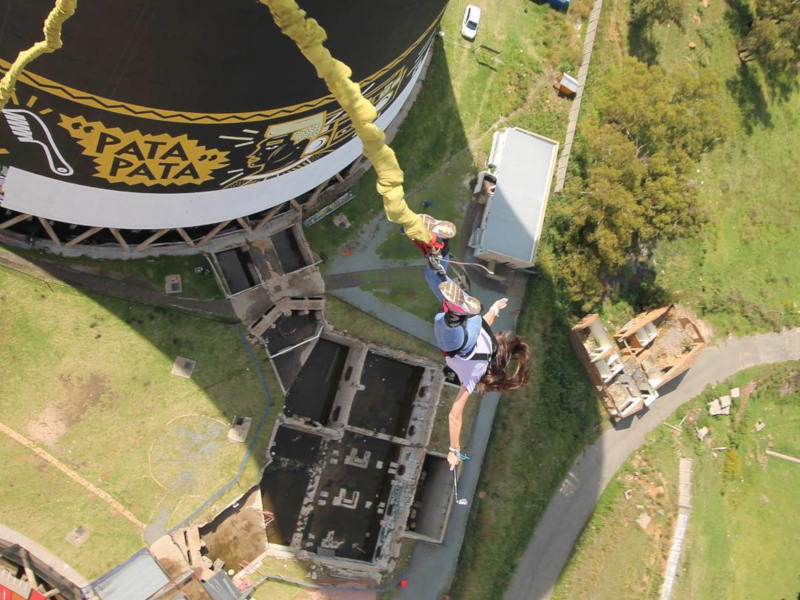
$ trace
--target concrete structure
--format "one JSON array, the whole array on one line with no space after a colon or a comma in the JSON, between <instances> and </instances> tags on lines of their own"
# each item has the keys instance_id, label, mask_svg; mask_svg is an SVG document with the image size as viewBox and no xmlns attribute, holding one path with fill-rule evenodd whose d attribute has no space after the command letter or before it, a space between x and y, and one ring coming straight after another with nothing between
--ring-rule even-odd
<instances>
[{"instance_id":1,"label":"concrete structure","mask_svg":"<svg viewBox=\"0 0 800 600\"><path fill-rule=\"evenodd\" d=\"M297 333L302 340L287 352L269 356L281 383L287 388L283 411L273 429L268 460L260 486L261 507L258 513L266 516L266 551L233 578L241 581L265 555L292 555L307 559L339 576L365 576L377 579L393 569L404 536L410 528L412 537L441 542L451 503L451 482L444 457L426 452L443 383L441 365L405 353L362 342L326 325L320 334L311 326ZM224 519L241 520L249 514L239 499L214 522L214 528L225 527ZM282 313L271 323L278 328L283 320L297 317L297 311L286 316ZM271 331L259 321L250 332ZM214 543L209 543L209 558L214 558ZM281 360L293 355L291 364Z\"/></svg>"},{"instance_id":2,"label":"concrete structure","mask_svg":"<svg viewBox=\"0 0 800 600\"><path fill-rule=\"evenodd\" d=\"M58 598L66 600L82 600L83 591L89 584L88 580L44 547L23 535L5 526L0 523L0 557L24 570L27 581L22 582L13 577L0 578L0 591L4 585L24 598L28 597L18 592L27 590L30 595L39 588L45 593L55 589L59 590ZM0 573L7 573L1 567Z\"/></svg>"},{"instance_id":3,"label":"concrete structure","mask_svg":"<svg viewBox=\"0 0 800 600\"><path fill-rule=\"evenodd\" d=\"M130 559L93 583L92 588L99 598L103 600L138 600L151 597L170 586L170 580L158 563L147 550L143 549L138 552Z\"/></svg>"},{"instance_id":4,"label":"concrete structure","mask_svg":"<svg viewBox=\"0 0 800 600\"><path fill-rule=\"evenodd\" d=\"M617 421L625 418L652 404L658 396L657 390L689 368L705 345L705 341L697 325L673 305L638 314L611 337L597 314L588 315L572 328L570 335L571 344L591 379L612 419Z\"/></svg>"},{"instance_id":5,"label":"concrete structure","mask_svg":"<svg viewBox=\"0 0 800 600\"><path fill-rule=\"evenodd\" d=\"M469 244L474 250L475 257L491 262L506 264L514 268L525 268L533 266L543 223L558 151L558 142L518 128L508 128L495 133L488 162L490 173L497 182L490 194L479 226L474 229Z\"/></svg>"},{"instance_id":6,"label":"concrete structure","mask_svg":"<svg viewBox=\"0 0 800 600\"><path fill-rule=\"evenodd\" d=\"M691 501L691 485L692 459L681 458L679 465L679 508L678 517L669 554L660 596L660 600L667 600L671 598L679 564L692 506Z\"/></svg>"}]
</instances>

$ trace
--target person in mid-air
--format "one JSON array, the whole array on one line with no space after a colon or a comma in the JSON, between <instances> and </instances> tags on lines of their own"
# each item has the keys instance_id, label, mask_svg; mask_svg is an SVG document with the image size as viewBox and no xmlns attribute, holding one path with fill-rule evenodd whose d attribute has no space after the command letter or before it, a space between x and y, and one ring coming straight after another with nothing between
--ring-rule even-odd
<instances>
[{"instance_id":1,"label":"person in mid-air","mask_svg":"<svg viewBox=\"0 0 800 600\"><path fill-rule=\"evenodd\" d=\"M444 355L446 364L458 376L460 387L448 417L450 444L447 459L452 471L462 459L460 440L463 410L470 395L475 391L482 394L488 391L512 391L528 382L526 364L530 357L530 348L520 337L510 332L495 334L490 329L499 314L507 305L508 298L499 299L481 316L482 303L465 292L446 274L449 258L447 240L455 235L455 227L452 223L437 220L427 215L421 215L424 223L434 237L435 250L432 257L427 254L429 265L424 276L433 293L442 303L442 310L434 317L434 335L438 346Z\"/></svg>"}]
</instances>

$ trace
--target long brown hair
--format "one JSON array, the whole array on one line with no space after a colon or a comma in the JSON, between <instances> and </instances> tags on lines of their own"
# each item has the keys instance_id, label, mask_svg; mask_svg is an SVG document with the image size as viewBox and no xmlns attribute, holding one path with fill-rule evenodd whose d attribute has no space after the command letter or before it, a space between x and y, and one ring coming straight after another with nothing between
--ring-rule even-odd
<instances>
[{"instance_id":1,"label":"long brown hair","mask_svg":"<svg viewBox=\"0 0 800 600\"><path fill-rule=\"evenodd\" d=\"M530 346L518 336L510 332L496 334L497 350L490 362L486 373L481 379L478 385L481 392L492 391L498 391L503 392L515 390L527 383L529 376L526 365L530 357ZM513 371L509 373L509 365L516 360L516 366Z\"/></svg>"}]
</instances>

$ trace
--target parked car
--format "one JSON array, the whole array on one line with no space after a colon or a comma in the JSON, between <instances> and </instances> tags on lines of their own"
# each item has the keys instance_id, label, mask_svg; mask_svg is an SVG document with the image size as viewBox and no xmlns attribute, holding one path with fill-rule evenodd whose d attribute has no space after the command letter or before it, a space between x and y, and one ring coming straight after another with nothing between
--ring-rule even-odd
<instances>
[{"instance_id":1,"label":"parked car","mask_svg":"<svg viewBox=\"0 0 800 600\"><path fill-rule=\"evenodd\" d=\"M475 39L481 15L481 9L477 6L472 4L468 4L465 10L461 33L464 38L471 40Z\"/></svg>"}]
</instances>

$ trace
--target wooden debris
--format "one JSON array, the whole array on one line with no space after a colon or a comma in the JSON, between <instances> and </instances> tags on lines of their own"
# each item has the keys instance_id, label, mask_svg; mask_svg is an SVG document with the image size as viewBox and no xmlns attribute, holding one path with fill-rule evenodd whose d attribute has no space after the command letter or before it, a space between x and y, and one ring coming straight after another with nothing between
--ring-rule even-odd
<instances>
[{"instance_id":1,"label":"wooden debris","mask_svg":"<svg viewBox=\"0 0 800 600\"><path fill-rule=\"evenodd\" d=\"M765 427L765 423L760 419L756 422L755 427L755 431L758 432L762 431Z\"/></svg>"},{"instance_id":2,"label":"wooden debris","mask_svg":"<svg viewBox=\"0 0 800 600\"><path fill-rule=\"evenodd\" d=\"M767 455L771 456L795 463L800 464L800 458L798 458L783 454L769 450L765 450Z\"/></svg>"},{"instance_id":3,"label":"wooden debris","mask_svg":"<svg viewBox=\"0 0 800 600\"><path fill-rule=\"evenodd\" d=\"M701 441L706 437L709 432L709 431L708 427L703 427L697 430L697 436L700 441Z\"/></svg>"}]
</instances>

